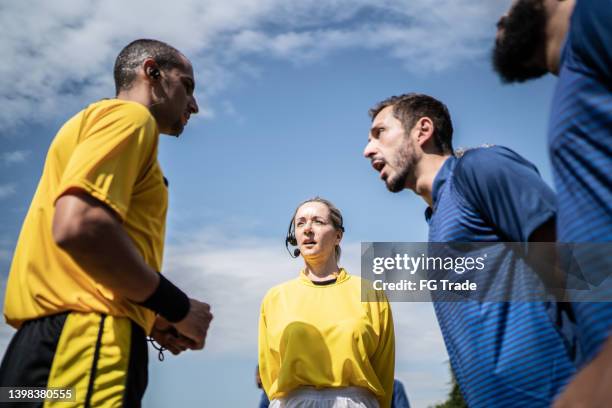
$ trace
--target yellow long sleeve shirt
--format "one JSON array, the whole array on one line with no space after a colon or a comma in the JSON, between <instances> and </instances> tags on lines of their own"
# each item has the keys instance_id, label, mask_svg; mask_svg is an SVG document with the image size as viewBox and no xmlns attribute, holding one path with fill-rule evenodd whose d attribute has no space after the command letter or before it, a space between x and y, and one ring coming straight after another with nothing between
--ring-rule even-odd
<instances>
[{"instance_id":1,"label":"yellow long sleeve shirt","mask_svg":"<svg viewBox=\"0 0 612 408\"><path fill-rule=\"evenodd\" d=\"M393 387L395 350L394 332L391 308L383 292L368 290L362 299L361 279L348 274L342 269L335 283L327 285L314 285L302 270L299 277L270 289L262 301L259 328L259 368L264 389L271 400L284 397L291 391L302 386L325 388L354 386L368 389L376 396L382 408L390 408Z\"/></svg>"}]
</instances>

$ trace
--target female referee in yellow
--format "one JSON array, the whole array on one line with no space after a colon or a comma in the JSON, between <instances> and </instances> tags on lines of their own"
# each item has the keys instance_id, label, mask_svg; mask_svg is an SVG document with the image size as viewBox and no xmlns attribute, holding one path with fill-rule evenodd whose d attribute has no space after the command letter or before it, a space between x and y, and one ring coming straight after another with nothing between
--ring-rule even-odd
<instances>
[{"instance_id":1,"label":"female referee in yellow","mask_svg":"<svg viewBox=\"0 0 612 408\"><path fill-rule=\"evenodd\" d=\"M339 210L328 200L317 197L301 204L296 210L289 227L286 243L298 247L291 255L303 257L304 266L298 277L270 289L263 299L259 327L259 364L261 379L265 390L271 401L270 408L390 408L394 373L394 333L391 309L383 292L365 291L362 302L361 278L350 275L337 265L341 254L340 245L344 230L342 216Z\"/></svg>"}]
</instances>

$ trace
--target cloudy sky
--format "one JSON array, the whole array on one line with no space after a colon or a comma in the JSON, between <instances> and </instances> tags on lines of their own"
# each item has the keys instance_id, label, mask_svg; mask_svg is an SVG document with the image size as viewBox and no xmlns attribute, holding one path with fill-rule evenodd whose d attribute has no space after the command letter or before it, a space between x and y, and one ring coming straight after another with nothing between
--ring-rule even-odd
<instances>
[{"instance_id":1,"label":"cloudy sky","mask_svg":"<svg viewBox=\"0 0 612 408\"><path fill-rule=\"evenodd\" d=\"M282 240L292 211L298 203L316 194L329 198L343 211L346 222L343 263L352 273L359 274L360 241L426 241L427 228L423 218L424 202L410 193L389 194L362 155L369 127L368 108L390 95L416 91L430 94L446 102L454 119L456 147L493 143L508 145L535 163L549 182L550 171L545 148L546 120L554 79L548 78L524 86L502 86L490 69L489 58L497 17L511 1L423 0L321 0L129 1L58 1L4 2L0 5L0 25L4 27L0 50L6 63L0 65L0 274L4 286L18 232L39 178L50 141L63 122L93 100L113 96L112 68L117 52L131 40L145 37L162 39L182 50L193 61L201 110L180 138L162 137L159 157L171 187L165 272L193 295L211 303L215 317L206 349L157 362L152 357L146 405L254 407L259 394L253 383L259 301L270 286L296 276L301 264L285 254ZM397 339L397 377L403 381L414 406L422 408L444 399L448 389L447 357L430 304L394 304ZM4 350L12 329L0 324L0 351Z\"/></svg>"}]
</instances>

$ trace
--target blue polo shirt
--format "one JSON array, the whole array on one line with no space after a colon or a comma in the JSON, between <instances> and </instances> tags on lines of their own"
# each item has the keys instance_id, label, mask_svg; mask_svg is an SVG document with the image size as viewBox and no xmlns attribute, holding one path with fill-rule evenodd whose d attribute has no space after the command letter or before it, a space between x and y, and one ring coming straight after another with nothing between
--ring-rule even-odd
<instances>
[{"instance_id":1,"label":"blue polo shirt","mask_svg":"<svg viewBox=\"0 0 612 408\"><path fill-rule=\"evenodd\" d=\"M470 407L548 407L574 372L574 366L568 353L567 342L551 319L557 304L549 302L435 302L434 306L454 372L465 399ZM469 150L460 158L450 157L444 164L434 180L432 193L433 207L426 210L430 242L526 242L534 230L555 216L555 195L541 179L535 167L517 154L507 148L494 146ZM514 265L513 259L498 259L499 265ZM498 274L511 274L510 268L500 268ZM501 252L499 256L508 257L517 256L510 252Z\"/></svg>"},{"instance_id":2,"label":"blue polo shirt","mask_svg":"<svg viewBox=\"0 0 612 408\"><path fill-rule=\"evenodd\" d=\"M558 241L563 242L583 243L588 242L612 242L612 0L578 0L571 18L570 27L561 57L559 78L553 99L549 127L549 147L559 203L558 214ZM578 339L582 350L583 360L578 363L587 362L596 354L607 337L612 326L612 303L585 303L577 302L573 305L576 317ZM583 272L590 281L597 281L598 275L609 275L612 271L611 257L601 256L592 257L587 253L582 255Z\"/></svg>"}]
</instances>

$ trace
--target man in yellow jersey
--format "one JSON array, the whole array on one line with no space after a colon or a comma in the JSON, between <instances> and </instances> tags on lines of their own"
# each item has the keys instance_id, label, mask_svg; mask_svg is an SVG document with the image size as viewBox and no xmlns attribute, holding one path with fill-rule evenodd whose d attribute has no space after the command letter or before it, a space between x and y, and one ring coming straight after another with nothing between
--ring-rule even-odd
<instances>
[{"instance_id":1,"label":"man in yellow jersey","mask_svg":"<svg viewBox=\"0 0 612 408\"><path fill-rule=\"evenodd\" d=\"M190 298L160 274L162 262L167 206L167 184L157 158L159 133L178 136L198 107L193 93L195 84L192 66L188 59L175 48L157 40L136 40L125 47L116 59L114 73L117 97L91 104L64 124L50 146L42 176L21 230L8 279L4 309L5 320L18 330L5 353L0 370L0 387L38 387L70 389L73 401L60 406L139 406L147 384L147 351L145 334L150 334L173 352L202 348L212 316L209 305ZM47 400L44 406L53 406L54 402Z\"/></svg>"}]
</instances>

